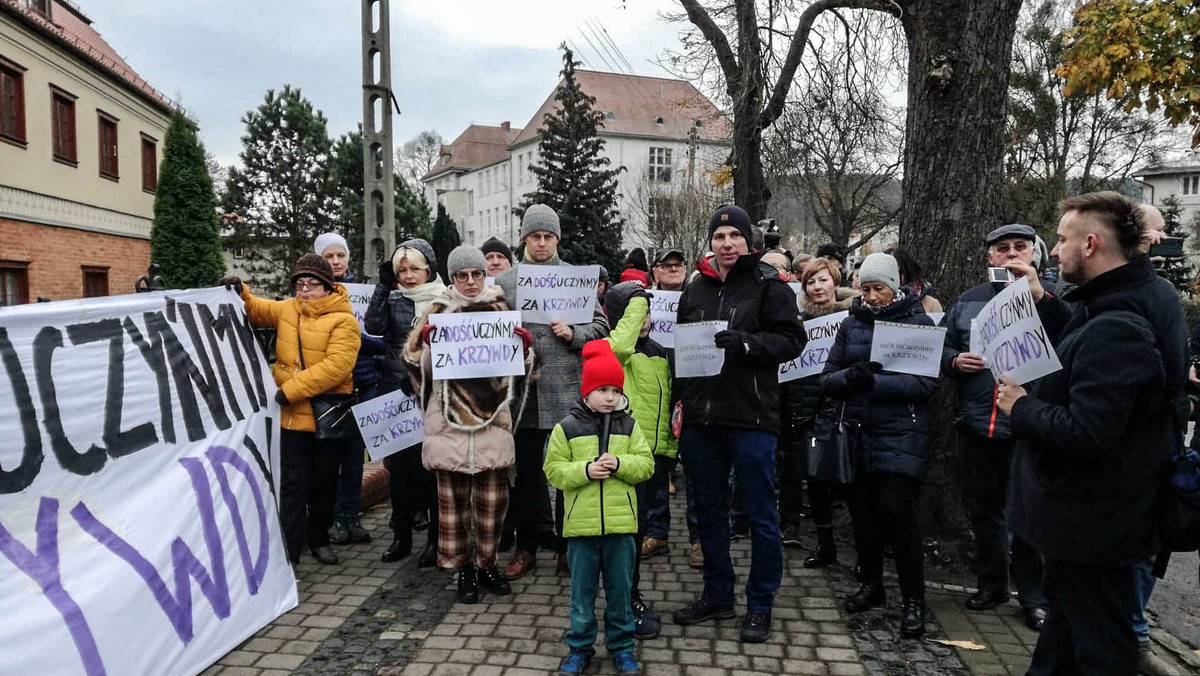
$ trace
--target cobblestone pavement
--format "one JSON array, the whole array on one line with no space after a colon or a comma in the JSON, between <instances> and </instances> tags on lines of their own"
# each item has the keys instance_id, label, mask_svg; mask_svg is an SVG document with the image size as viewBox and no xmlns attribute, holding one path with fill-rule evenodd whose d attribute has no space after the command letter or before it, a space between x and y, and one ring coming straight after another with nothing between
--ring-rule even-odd
<instances>
[{"instance_id":1,"label":"cobblestone pavement","mask_svg":"<svg viewBox=\"0 0 1200 676\"><path fill-rule=\"evenodd\" d=\"M371 544L339 547L340 566L321 566L306 555L298 569L300 604L206 670L202 676L279 676L286 674L358 676L530 676L553 673L566 650L562 637L568 625L569 575L556 570L552 554L542 553L536 571L513 583L514 594L507 597L482 596L480 604L456 604L452 574L434 569L417 570L414 555L398 564L384 564L378 559L390 540L386 505L366 512L363 523L376 539ZM672 502L671 553L645 560L642 579L646 599L664 619L661 637L637 645L646 676L752 676L758 674L785 674L900 676L1023 674L1037 635L1023 626L1016 602L980 614L962 610L969 590L946 585L929 585L927 636L919 640L903 640L898 637L899 595L893 574L887 581L889 595L887 607L848 617L841 611L839 601L858 587L849 564L841 563L824 570L807 570L801 563L808 549L785 549L785 576L775 604L773 636L764 644L741 644L737 620L724 620L686 628L671 623L670 612L694 600L702 588L701 573L688 567L689 549L683 524L683 486ZM733 557L739 576L739 598L749 565L749 539L733 542ZM602 632L590 675L616 673L604 652ZM983 649L956 647L938 641L964 641ZM841 546L842 561L853 560L852 548ZM596 612L602 614L602 594Z\"/></svg>"}]
</instances>

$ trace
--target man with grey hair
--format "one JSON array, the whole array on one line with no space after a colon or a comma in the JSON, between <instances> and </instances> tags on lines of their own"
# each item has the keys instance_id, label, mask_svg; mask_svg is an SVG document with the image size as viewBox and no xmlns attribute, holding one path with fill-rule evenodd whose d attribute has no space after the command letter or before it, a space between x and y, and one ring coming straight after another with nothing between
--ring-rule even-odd
<instances>
[{"instance_id":1,"label":"man with grey hair","mask_svg":"<svg viewBox=\"0 0 1200 676\"><path fill-rule=\"evenodd\" d=\"M591 323L574 325L556 319L547 325L530 323L524 326L532 333L537 363L529 382L526 404L515 433L516 457L516 481L513 500L516 514L516 551L503 573L507 579L517 579L535 568L539 533L542 523L549 519L550 511L546 480L542 467L547 440L555 425L569 414L572 405L578 398L578 384L582 374L581 349L586 342L608 336L609 327L602 309L597 303ZM570 265L558 257L558 246L561 230L557 213L547 205L535 204L527 208L522 219L521 238L524 245L522 265ZM510 308L517 309L518 266L513 266L496 278Z\"/></svg>"}]
</instances>

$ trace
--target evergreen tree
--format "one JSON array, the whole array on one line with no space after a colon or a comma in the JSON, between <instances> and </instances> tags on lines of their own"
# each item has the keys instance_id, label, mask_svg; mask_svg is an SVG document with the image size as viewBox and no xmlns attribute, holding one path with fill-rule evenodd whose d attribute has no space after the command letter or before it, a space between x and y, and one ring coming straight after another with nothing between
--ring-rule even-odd
<instances>
[{"instance_id":1,"label":"evergreen tree","mask_svg":"<svg viewBox=\"0 0 1200 676\"><path fill-rule=\"evenodd\" d=\"M168 288L197 288L215 285L225 272L216 199L211 178L207 168L205 151L190 121L177 110L172 116L166 135L154 204L154 219L151 235L151 260L159 266L160 272Z\"/></svg>"},{"instance_id":2,"label":"evergreen tree","mask_svg":"<svg viewBox=\"0 0 1200 676\"><path fill-rule=\"evenodd\" d=\"M297 88L285 85L281 91L268 90L261 105L243 116L246 133L242 138L241 167L229 169L224 206L225 211L239 214L229 244L244 249L252 283L275 293L290 292L288 281L292 267L300 255L310 251L316 235L332 226L337 220L336 186L331 179L332 142L327 131L327 120Z\"/></svg>"},{"instance_id":3,"label":"evergreen tree","mask_svg":"<svg viewBox=\"0 0 1200 676\"><path fill-rule=\"evenodd\" d=\"M345 237L350 248L350 269L357 281L364 282L376 274L378 261L363 261L365 216L364 205L363 144L360 124L358 130L344 134L335 142L330 171L337 193L338 226L334 229ZM428 240L431 236L429 209L423 195L415 194L405 181L397 174L394 180L395 239L397 243L413 237L421 237Z\"/></svg>"},{"instance_id":4,"label":"evergreen tree","mask_svg":"<svg viewBox=\"0 0 1200 676\"><path fill-rule=\"evenodd\" d=\"M575 77L576 62L571 51L564 46L562 80L554 96L558 104L555 111L545 115L539 147L539 163L530 168L538 180L537 190L524 196L519 212L536 203L547 204L559 214L561 228L559 253L564 260L576 264L601 264L611 271L620 269L625 256L620 247L624 222L617 208L617 176L623 168L609 169L610 161L601 154L605 143L596 133L603 122L603 114L594 109L595 99L582 91Z\"/></svg>"},{"instance_id":5,"label":"evergreen tree","mask_svg":"<svg viewBox=\"0 0 1200 676\"><path fill-rule=\"evenodd\" d=\"M1157 273L1169 281L1181 292L1189 292L1194 279L1193 271L1185 256L1167 256L1160 262L1156 262ZM1172 195L1163 199L1159 207L1164 219L1164 235L1171 237L1186 238L1189 234L1183 230L1181 221L1182 207L1179 200L1176 196Z\"/></svg>"},{"instance_id":6,"label":"evergreen tree","mask_svg":"<svg viewBox=\"0 0 1200 676\"><path fill-rule=\"evenodd\" d=\"M447 261L449 253L462 242L457 230L455 222L449 217L443 205L439 203L437 209L437 215L433 223L432 238L431 244L436 255L438 273L445 282L449 283Z\"/></svg>"}]
</instances>

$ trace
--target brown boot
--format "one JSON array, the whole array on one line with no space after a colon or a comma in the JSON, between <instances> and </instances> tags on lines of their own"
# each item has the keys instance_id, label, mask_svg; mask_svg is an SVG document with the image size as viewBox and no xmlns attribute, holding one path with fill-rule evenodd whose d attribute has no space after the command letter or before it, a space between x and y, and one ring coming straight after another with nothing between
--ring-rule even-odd
<instances>
[{"instance_id":1,"label":"brown boot","mask_svg":"<svg viewBox=\"0 0 1200 676\"><path fill-rule=\"evenodd\" d=\"M654 538L644 538L642 548L642 558L645 559L661 554L665 554L669 552L669 547L668 542Z\"/></svg>"},{"instance_id":2,"label":"brown boot","mask_svg":"<svg viewBox=\"0 0 1200 676\"><path fill-rule=\"evenodd\" d=\"M702 549L700 543L695 543L691 545L691 551L689 563L689 566L694 569L703 569L703 565L704 561Z\"/></svg>"},{"instance_id":3,"label":"brown boot","mask_svg":"<svg viewBox=\"0 0 1200 676\"><path fill-rule=\"evenodd\" d=\"M514 553L509 563L503 570L503 575L506 579L511 580L519 579L531 571L536 568L536 558L534 554L529 552L519 550Z\"/></svg>"}]
</instances>

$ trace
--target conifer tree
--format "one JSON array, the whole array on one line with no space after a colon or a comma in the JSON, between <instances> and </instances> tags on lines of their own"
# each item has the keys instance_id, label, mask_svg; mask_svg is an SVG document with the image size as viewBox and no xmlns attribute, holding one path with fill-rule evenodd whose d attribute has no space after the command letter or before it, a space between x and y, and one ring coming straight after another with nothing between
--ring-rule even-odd
<instances>
[{"instance_id":1,"label":"conifer tree","mask_svg":"<svg viewBox=\"0 0 1200 676\"><path fill-rule=\"evenodd\" d=\"M624 222L617 208L617 176L623 168L611 169L609 159L603 156L604 140L598 136L598 129L603 123L603 114L594 109L595 99L582 91L575 77L576 62L571 51L564 46L562 80L555 94L556 110L544 116L539 147L539 161L530 168L538 180L538 189L525 195L520 208L521 213L531 204L542 203L554 209L559 215L562 233L559 244L559 254L564 260L576 264L601 264L611 270L619 270L625 255L620 247Z\"/></svg>"},{"instance_id":2,"label":"conifer tree","mask_svg":"<svg viewBox=\"0 0 1200 676\"><path fill-rule=\"evenodd\" d=\"M159 266L159 270L168 288L197 288L215 285L225 272L216 199L211 178L207 169L205 151L190 121L181 112L175 111L166 133L154 204L154 219L151 234L151 260Z\"/></svg>"},{"instance_id":3,"label":"conifer tree","mask_svg":"<svg viewBox=\"0 0 1200 676\"><path fill-rule=\"evenodd\" d=\"M447 271L448 256L451 251L461 243L461 239L457 230L455 222L449 217L444 206L439 203L437 209L437 215L433 223L432 238L431 244L437 259L437 270L443 281L449 282Z\"/></svg>"},{"instance_id":4,"label":"conifer tree","mask_svg":"<svg viewBox=\"0 0 1200 676\"><path fill-rule=\"evenodd\" d=\"M1180 291L1190 291L1189 287L1194 280L1192 267L1183 255L1163 256L1161 261L1155 256L1157 272L1169 281ZM1186 238L1188 234L1182 227L1181 221L1182 205L1176 196L1172 195L1162 199L1159 207L1164 219L1164 234L1170 237Z\"/></svg>"}]
</instances>

